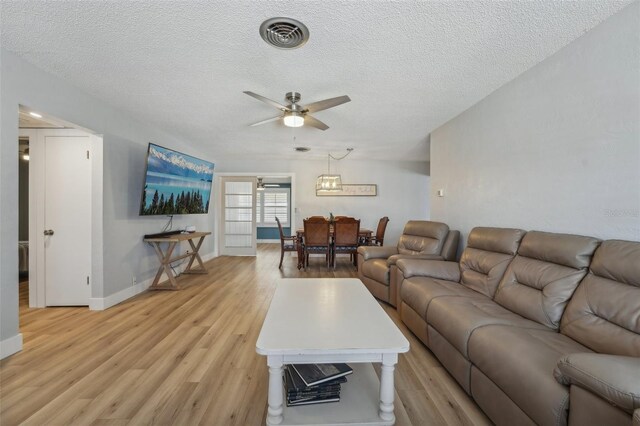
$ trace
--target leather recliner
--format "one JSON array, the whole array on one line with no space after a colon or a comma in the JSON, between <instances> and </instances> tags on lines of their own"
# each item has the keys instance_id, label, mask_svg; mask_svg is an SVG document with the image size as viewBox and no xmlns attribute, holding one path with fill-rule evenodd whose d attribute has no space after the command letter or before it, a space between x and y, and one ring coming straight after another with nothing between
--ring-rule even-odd
<instances>
[{"instance_id":1,"label":"leather recliner","mask_svg":"<svg viewBox=\"0 0 640 426\"><path fill-rule=\"evenodd\" d=\"M358 276L364 284L375 297L390 304L395 307L399 296L399 289L396 282L396 263L399 259L408 258L451 260L455 259L457 253L459 237L459 231L450 231L448 225L436 221L408 221L396 247L362 246L358 248Z\"/></svg>"}]
</instances>

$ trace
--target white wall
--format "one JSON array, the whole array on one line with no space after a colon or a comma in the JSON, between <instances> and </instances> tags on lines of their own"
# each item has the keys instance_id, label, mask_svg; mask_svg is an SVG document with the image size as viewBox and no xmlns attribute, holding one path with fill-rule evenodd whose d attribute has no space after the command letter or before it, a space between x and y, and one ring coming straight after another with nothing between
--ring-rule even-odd
<instances>
[{"instance_id":1,"label":"white wall","mask_svg":"<svg viewBox=\"0 0 640 426\"><path fill-rule=\"evenodd\" d=\"M0 52L0 90L2 95L0 102L0 340L13 342L18 335L18 262L17 253L18 229L18 106L21 104L73 123L103 135L104 181L104 205L103 218L104 234L103 257L104 268L102 288L92 288L92 298L103 298L129 289L133 275L140 282L150 279L155 273L158 263L153 250L142 242L142 234L160 231L166 221L165 217L139 217L138 212L142 188L147 145L150 141L212 160L198 152L178 138L136 121L119 111L51 75L32 66L3 48ZM210 214L179 217L173 222L178 228L191 223L200 229L213 229L213 214L210 210ZM213 242L210 238L203 246L202 255L213 253Z\"/></svg>"},{"instance_id":2,"label":"white wall","mask_svg":"<svg viewBox=\"0 0 640 426\"><path fill-rule=\"evenodd\" d=\"M332 160L332 172L338 167L344 183L378 184L378 197L316 197L315 186L317 176L327 172L327 160L269 161L221 160L217 171L221 172L238 173L243 172L264 174L295 173L296 227L302 227L302 219L314 215L346 215L361 218L361 227L375 229L380 218L387 215L390 219L385 236L385 245L395 245L406 222L411 219L428 219L429 213L428 195L429 191L428 162L376 161L353 160L349 157L336 164Z\"/></svg>"},{"instance_id":3,"label":"white wall","mask_svg":"<svg viewBox=\"0 0 640 426\"><path fill-rule=\"evenodd\" d=\"M604 239L614 238L640 241L640 5L637 1L549 58L502 87L480 102L433 132L431 136L431 218L446 222L466 235L475 226L497 226L591 235ZM436 197L436 190L445 189L446 197Z\"/></svg>"}]
</instances>

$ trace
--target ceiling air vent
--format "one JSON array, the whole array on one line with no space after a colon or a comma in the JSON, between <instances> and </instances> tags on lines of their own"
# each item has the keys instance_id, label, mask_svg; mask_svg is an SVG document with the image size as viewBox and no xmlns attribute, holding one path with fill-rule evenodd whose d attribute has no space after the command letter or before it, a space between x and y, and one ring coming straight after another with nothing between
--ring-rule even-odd
<instances>
[{"instance_id":1,"label":"ceiling air vent","mask_svg":"<svg viewBox=\"0 0 640 426\"><path fill-rule=\"evenodd\" d=\"M294 19L282 17L278 17L269 19L263 22L260 27L260 35L267 43L277 48L284 49L292 49L300 47L306 43L309 38L309 32L306 26L302 23Z\"/></svg>"}]
</instances>

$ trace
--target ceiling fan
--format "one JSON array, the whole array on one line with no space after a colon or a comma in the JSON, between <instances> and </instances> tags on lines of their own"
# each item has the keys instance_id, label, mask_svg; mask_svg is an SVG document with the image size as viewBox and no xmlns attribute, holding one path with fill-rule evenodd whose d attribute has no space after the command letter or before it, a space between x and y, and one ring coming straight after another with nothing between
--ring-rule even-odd
<instances>
[{"instance_id":1,"label":"ceiling fan","mask_svg":"<svg viewBox=\"0 0 640 426\"><path fill-rule=\"evenodd\" d=\"M306 124L321 130L325 130L329 128L326 124L308 114L328 109L350 101L349 97L345 95L316 102L303 106L297 103L302 99L300 93L296 92L287 92L284 99L289 103L286 106L250 91L244 91L244 93L268 104L280 110L282 114L278 116L252 124L250 126L255 126L282 119L285 125L289 127L299 127Z\"/></svg>"}]
</instances>

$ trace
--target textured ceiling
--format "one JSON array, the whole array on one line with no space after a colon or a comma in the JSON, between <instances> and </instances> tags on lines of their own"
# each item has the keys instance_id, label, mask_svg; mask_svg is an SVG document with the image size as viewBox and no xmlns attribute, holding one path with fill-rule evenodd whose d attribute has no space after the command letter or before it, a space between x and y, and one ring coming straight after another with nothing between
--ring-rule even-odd
<instances>
[{"instance_id":1,"label":"textured ceiling","mask_svg":"<svg viewBox=\"0 0 640 426\"><path fill-rule=\"evenodd\" d=\"M32 63L144 121L152 123L188 141L217 160L229 156L283 157L325 156L327 151L355 147L353 158L428 160L428 133L544 59L625 6L630 1L455 1L445 2L324 0L320 1L108 1L2 1L2 39L4 47ZM286 91L301 91L303 104L345 94L352 98L352 102L313 115L330 126L325 132L310 128L290 129L277 122L249 128L251 123L279 115L277 110L242 93L245 89L282 102ZM310 30L310 41L300 49L285 51L268 46L257 33L261 22L276 15L300 19ZM296 144L313 148L308 154L295 154L292 149Z\"/></svg>"}]
</instances>

